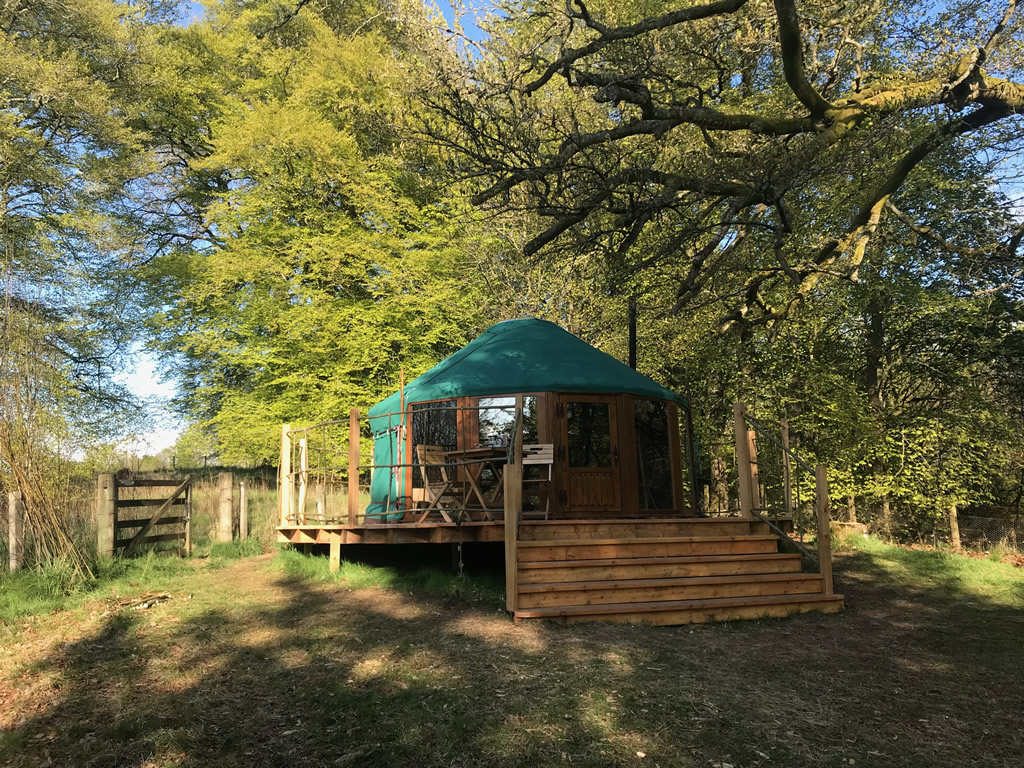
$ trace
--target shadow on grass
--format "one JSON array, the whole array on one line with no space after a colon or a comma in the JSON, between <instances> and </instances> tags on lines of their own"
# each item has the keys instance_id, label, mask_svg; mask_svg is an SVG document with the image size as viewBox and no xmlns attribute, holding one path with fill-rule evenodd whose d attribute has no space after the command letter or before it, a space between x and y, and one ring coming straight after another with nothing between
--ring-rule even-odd
<instances>
[{"instance_id":1,"label":"shadow on grass","mask_svg":"<svg viewBox=\"0 0 1024 768\"><path fill-rule=\"evenodd\" d=\"M1024 737L1019 726L1021 610L941 584L902 589L882 557L864 552L839 558L838 579L850 606L843 615L669 628L590 625L511 624L495 600L483 599L470 606L393 588L349 589L271 570L261 561L245 561L197 581L195 600L144 613L110 615L90 635L60 648L40 666L56 687L3 736L0 751L10 765L142 766L149 765L225 766L334 765L384 766L549 765L767 766L868 765L1018 765L1024 763Z\"/></svg>"}]
</instances>

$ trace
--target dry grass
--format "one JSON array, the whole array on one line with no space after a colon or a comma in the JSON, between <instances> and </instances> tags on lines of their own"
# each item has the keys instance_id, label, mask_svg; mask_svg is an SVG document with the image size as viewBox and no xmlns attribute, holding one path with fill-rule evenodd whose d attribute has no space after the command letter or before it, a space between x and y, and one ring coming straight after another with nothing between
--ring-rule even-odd
<instances>
[{"instance_id":1,"label":"dry grass","mask_svg":"<svg viewBox=\"0 0 1024 768\"><path fill-rule=\"evenodd\" d=\"M1024 763L1024 733L1020 727L1024 620L1020 606L937 582L895 580L891 568L872 551L840 556L838 580L848 598L845 614L676 628L511 624L493 595L459 601L379 588L354 589L287 576L265 558L245 560L225 569L196 568L165 585L175 598L146 612L103 614L103 603L11 626L0 651L0 761L12 766L280 766L656 765L661 766L1018 766Z\"/></svg>"}]
</instances>

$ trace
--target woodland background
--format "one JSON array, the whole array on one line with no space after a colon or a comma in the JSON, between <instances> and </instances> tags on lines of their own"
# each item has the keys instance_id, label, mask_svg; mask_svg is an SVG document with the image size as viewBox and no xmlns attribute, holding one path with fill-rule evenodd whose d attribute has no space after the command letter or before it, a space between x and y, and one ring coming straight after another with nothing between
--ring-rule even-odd
<instances>
[{"instance_id":1,"label":"woodland background","mask_svg":"<svg viewBox=\"0 0 1024 768\"><path fill-rule=\"evenodd\" d=\"M788 417L803 456L829 467L834 508L898 540L946 540L950 510L1019 522L1024 490L1024 295L1020 195L1024 35L1014 2L664 2L653 0L504 2L469 27L416 0L209 0L194 18L192 5L81 0L1 0L0 19L0 265L0 483L24 493L38 559L60 550L58 529L88 514L93 473L130 463L145 469L170 457L126 457L118 446L124 434L146 429L152 414L117 378L141 348L158 356L179 394L171 406L188 426L171 453L177 466L275 464L280 425L316 423L374 403L470 340L495 321L527 315L550 319L624 361L635 317L637 369L692 399L703 475L728 439L733 402L742 398L763 422Z\"/></svg>"}]
</instances>

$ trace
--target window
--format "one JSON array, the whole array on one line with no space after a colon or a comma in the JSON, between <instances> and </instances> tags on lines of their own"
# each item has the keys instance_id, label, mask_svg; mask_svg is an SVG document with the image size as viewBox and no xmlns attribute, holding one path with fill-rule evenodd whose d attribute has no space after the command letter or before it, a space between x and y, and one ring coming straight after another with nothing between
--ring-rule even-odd
<instances>
[{"instance_id":1,"label":"window","mask_svg":"<svg viewBox=\"0 0 1024 768\"><path fill-rule=\"evenodd\" d=\"M673 483L668 406L663 402L637 399L635 403L634 418L637 452L637 472L639 491L639 507L643 510L673 510Z\"/></svg>"},{"instance_id":2,"label":"window","mask_svg":"<svg viewBox=\"0 0 1024 768\"><path fill-rule=\"evenodd\" d=\"M610 411L609 404L605 402L570 402L566 403L565 408L568 444L568 458L570 467L594 467L607 468L612 466L612 456Z\"/></svg>"},{"instance_id":3,"label":"window","mask_svg":"<svg viewBox=\"0 0 1024 768\"><path fill-rule=\"evenodd\" d=\"M479 430L478 441L480 446L501 447L508 447L514 442L515 420L515 397L480 397L479 402ZM523 396L523 443L530 444L538 442L536 396Z\"/></svg>"},{"instance_id":4,"label":"window","mask_svg":"<svg viewBox=\"0 0 1024 768\"><path fill-rule=\"evenodd\" d=\"M458 419L455 399L435 402L411 404L412 418L411 440L413 441L412 456L413 463L417 462L417 445L436 445L447 451L457 448ZM415 487L423 487L424 483L420 470L413 473L413 483Z\"/></svg>"}]
</instances>

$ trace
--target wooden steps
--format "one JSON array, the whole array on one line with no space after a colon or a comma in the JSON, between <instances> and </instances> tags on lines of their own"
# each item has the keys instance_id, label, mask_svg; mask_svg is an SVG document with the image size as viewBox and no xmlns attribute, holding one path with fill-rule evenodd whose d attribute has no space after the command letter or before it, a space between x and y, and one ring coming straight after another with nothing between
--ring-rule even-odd
<instances>
[{"instance_id":1,"label":"wooden steps","mask_svg":"<svg viewBox=\"0 0 1024 768\"><path fill-rule=\"evenodd\" d=\"M780 574L757 574L753 575L607 581L566 582L554 584L522 585L519 590L519 608L528 608L567 605L585 605L686 600L796 594L821 593L821 578L819 574L784 573Z\"/></svg>"},{"instance_id":2,"label":"wooden steps","mask_svg":"<svg viewBox=\"0 0 1024 768\"><path fill-rule=\"evenodd\" d=\"M521 522L517 542L513 610L516 620L542 618L570 622L594 620L654 624L673 624L786 615L811 611L835 612L843 607L843 596L825 595L820 574L800 572L800 555L779 553L779 537L770 533L763 522L736 518L712 519L575 520Z\"/></svg>"},{"instance_id":3,"label":"wooden steps","mask_svg":"<svg viewBox=\"0 0 1024 768\"><path fill-rule=\"evenodd\" d=\"M753 574L800 571L800 556L795 554L767 553L768 554L665 557L618 558L578 561L557 561L519 562L519 584L554 583L565 581L589 581L597 579L617 580L675 578L739 574Z\"/></svg>"},{"instance_id":4,"label":"wooden steps","mask_svg":"<svg viewBox=\"0 0 1024 768\"><path fill-rule=\"evenodd\" d=\"M671 537L601 539L529 540L519 542L519 562L528 562L542 560L578 560L607 558L689 556L721 554L748 554L777 552L777 535L748 535L744 536Z\"/></svg>"},{"instance_id":5,"label":"wooden steps","mask_svg":"<svg viewBox=\"0 0 1024 768\"><path fill-rule=\"evenodd\" d=\"M835 613L843 608L843 595L808 594L756 597L614 604L583 606L564 606L516 610L515 620L538 618L554 619L569 623L598 620L611 622L659 625L672 625L741 619L753 619L785 616L812 611Z\"/></svg>"}]
</instances>

